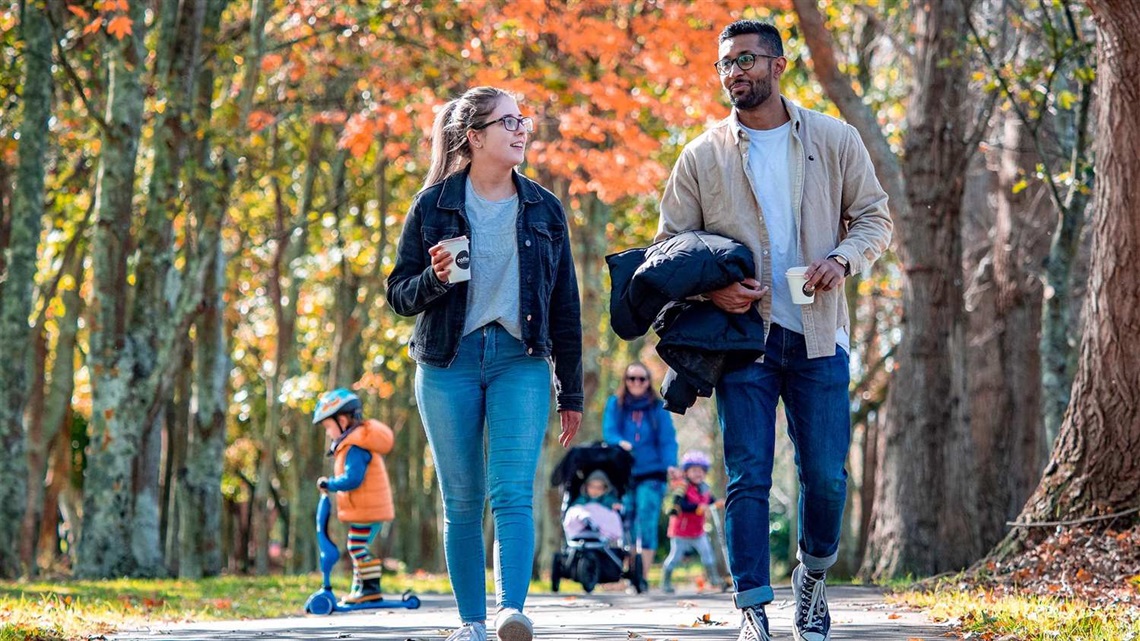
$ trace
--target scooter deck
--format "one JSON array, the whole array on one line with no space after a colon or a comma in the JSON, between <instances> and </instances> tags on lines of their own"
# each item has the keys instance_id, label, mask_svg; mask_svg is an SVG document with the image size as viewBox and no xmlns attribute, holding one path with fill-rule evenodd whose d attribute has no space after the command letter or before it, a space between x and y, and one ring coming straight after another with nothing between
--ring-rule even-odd
<instances>
[{"instance_id":1,"label":"scooter deck","mask_svg":"<svg viewBox=\"0 0 1140 641\"><path fill-rule=\"evenodd\" d=\"M305 612L309 614L322 615L327 615L339 612L349 612L365 610L402 608L407 609L418 609L421 604L420 599L416 595L406 592L399 599L393 598L350 604L338 602L332 590L322 589L310 596L305 605Z\"/></svg>"}]
</instances>

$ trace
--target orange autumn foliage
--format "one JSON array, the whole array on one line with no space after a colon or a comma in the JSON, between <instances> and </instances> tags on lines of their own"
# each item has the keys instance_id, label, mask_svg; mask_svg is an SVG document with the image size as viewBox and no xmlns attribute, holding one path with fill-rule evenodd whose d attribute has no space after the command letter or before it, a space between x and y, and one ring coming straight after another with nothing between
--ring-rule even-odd
<instances>
[{"instance_id":1,"label":"orange autumn foliage","mask_svg":"<svg viewBox=\"0 0 1140 641\"><path fill-rule=\"evenodd\" d=\"M351 96L347 112L336 118L327 110L312 118L330 123L344 117L338 144L357 159L376 152L390 159L426 160L431 123L440 105L470 87L490 84L512 92L537 123L527 162L547 177L565 179L571 195L593 193L606 203L659 193L671 165L678 132L697 129L728 114L712 64L716 59L718 30L757 6L786 7L786 0L760 2L733 0L717 3L632 3L604 0L549 3L544 0L472 0L422 11L411 1L396 1L383 21L366 22L327 3L304 0L289 5L279 23L290 26L279 37L307 43L263 58L262 70L283 86L276 93L291 101L343 84ZM342 27L336 48L305 42L306 35L331 24ZM353 69L351 79L339 76L344 69Z\"/></svg>"}]
</instances>

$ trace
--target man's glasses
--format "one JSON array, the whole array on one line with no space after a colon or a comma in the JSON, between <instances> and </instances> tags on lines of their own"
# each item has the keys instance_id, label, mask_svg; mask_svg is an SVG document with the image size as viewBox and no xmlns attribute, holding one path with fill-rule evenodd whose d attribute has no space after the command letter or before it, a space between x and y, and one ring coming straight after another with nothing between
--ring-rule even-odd
<instances>
[{"instance_id":1,"label":"man's glasses","mask_svg":"<svg viewBox=\"0 0 1140 641\"><path fill-rule=\"evenodd\" d=\"M510 132L518 131L520 125L523 126L528 133L533 133L534 129L534 123L532 118L528 117L519 118L515 116L507 115L500 118L477 126L473 126L472 129L477 130L484 129L496 123L502 123L503 127Z\"/></svg>"},{"instance_id":2,"label":"man's glasses","mask_svg":"<svg viewBox=\"0 0 1140 641\"><path fill-rule=\"evenodd\" d=\"M632 382L637 382L642 383L648 381L648 378L643 376L627 376L625 380Z\"/></svg>"},{"instance_id":3,"label":"man's glasses","mask_svg":"<svg viewBox=\"0 0 1140 641\"><path fill-rule=\"evenodd\" d=\"M734 63L741 71L747 71L754 67L757 58L767 58L771 59L780 58L781 56L762 54L744 53L734 59L730 58L721 59L714 64L715 68L719 75L724 76L729 74Z\"/></svg>"}]
</instances>

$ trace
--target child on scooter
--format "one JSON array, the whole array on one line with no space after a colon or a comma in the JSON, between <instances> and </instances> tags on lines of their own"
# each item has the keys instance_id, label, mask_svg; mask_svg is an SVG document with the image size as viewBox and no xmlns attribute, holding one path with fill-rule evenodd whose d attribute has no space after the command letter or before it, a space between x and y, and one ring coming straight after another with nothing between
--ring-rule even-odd
<instances>
[{"instance_id":1,"label":"child on scooter","mask_svg":"<svg viewBox=\"0 0 1140 641\"><path fill-rule=\"evenodd\" d=\"M317 480L317 487L324 492L336 492L337 518L348 527L347 549L353 560L353 580L351 592L342 599L342 604L358 604L382 599L380 584L382 560L373 557L369 548L384 524L394 519L393 499L383 456L392 450L395 435L388 426L376 420L362 418L362 405L359 397L346 389L340 388L325 393L319 398L312 424L322 426L331 443L326 456L334 457L335 476L331 478L323 476Z\"/></svg>"}]
</instances>

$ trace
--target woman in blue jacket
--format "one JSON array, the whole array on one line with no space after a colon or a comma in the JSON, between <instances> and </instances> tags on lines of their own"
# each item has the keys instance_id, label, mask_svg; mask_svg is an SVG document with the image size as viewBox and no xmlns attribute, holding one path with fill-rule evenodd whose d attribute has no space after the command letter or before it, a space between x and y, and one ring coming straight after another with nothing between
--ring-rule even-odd
<instances>
[{"instance_id":1,"label":"woman in blue jacket","mask_svg":"<svg viewBox=\"0 0 1140 641\"><path fill-rule=\"evenodd\" d=\"M641 553L645 575L647 575L658 545L658 526L667 482L670 476L675 474L678 447L672 419L653 387L648 369L640 363L632 363L626 369L622 383L617 392L608 400L603 419L603 438L608 443L622 447L632 454L634 461L631 477L631 489L625 495L626 512L632 516L631 535Z\"/></svg>"}]
</instances>

